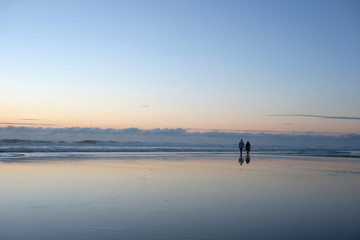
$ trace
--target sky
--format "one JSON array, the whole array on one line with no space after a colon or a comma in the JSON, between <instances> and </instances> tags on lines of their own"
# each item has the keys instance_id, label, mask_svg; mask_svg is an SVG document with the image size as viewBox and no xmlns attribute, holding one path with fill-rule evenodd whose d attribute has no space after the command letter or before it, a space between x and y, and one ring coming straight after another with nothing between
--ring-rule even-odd
<instances>
[{"instance_id":1,"label":"sky","mask_svg":"<svg viewBox=\"0 0 360 240\"><path fill-rule=\"evenodd\" d=\"M34 1L0 0L0 127L84 128L117 129L135 128L148 130L157 128L164 129L184 129L188 131L212 131L262 133L307 133L331 135L348 134L360 134L360 1L284 1L212 1L190 0L178 1Z\"/></svg>"}]
</instances>

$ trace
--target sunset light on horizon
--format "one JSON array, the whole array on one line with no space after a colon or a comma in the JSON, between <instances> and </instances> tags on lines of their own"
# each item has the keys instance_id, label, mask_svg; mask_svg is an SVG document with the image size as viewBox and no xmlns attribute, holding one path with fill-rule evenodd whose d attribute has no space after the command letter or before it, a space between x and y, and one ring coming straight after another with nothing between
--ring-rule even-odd
<instances>
[{"instance_id":1,"label":"sunset light on horizon","mask_svg":"<svg viewBox=\"0 0 360 240\"><path fill-rule=\"evenodd\" d=\"M356 1L107 1L0 1L0 80L1 86L0 103L0 126L56 128L80 127L84 128L121 129L130 128L149 129L180 128L190 131L258 132L271 133L360 134L360 79L360 4Z\"/></svg>"}]
</instances>

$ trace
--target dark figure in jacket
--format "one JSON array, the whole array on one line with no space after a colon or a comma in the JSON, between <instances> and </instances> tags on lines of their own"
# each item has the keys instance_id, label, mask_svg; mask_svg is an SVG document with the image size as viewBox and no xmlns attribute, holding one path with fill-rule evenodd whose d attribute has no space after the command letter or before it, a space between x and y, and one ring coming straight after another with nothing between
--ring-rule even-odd
<instances>
[{"instance_id":1,"label":"dark figure in jacket","mask_svg":"<svg viewBox=\"0 0 360 240\"><path fill-rule=\"evenodd\" d=\"M245 147L246 147L246 151L248 155L251 149L251 146L248 140Z\"/></svg>"},{"instance_id":2,"label":"dark figure in jacket","mask_svg":"<svg viewBox=\"0 0 360 240\"><path fill-rule=\"evenodd\" d=\"M241 140L239 143L239 146L240 154L242 154L244 146L244 143L242 139Z\"/></svg>"}]
</instances>

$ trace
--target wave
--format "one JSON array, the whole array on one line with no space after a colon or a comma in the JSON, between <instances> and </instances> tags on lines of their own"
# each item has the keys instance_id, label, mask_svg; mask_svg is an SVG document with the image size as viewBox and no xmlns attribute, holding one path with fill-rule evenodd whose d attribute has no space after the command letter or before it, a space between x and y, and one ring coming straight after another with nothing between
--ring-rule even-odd
<instances>
[{"instance_id":1,"label":"wave","mask_svg":"<svg viewBox=\"0 0 360 240\"><path fill-rule=\"evenodd\" d=\"M231 144L195 144L185 143L181 144L177 143L165 143L133 142L100 141L96 140L87 140L71 142L72 141L45 141L14 139L2 139L0 142L0 157L5 157L9 154L40 153L66 153L70 152L75 153L112 153L133 153L140 152L138 153L172 152L195 152L224 153L238 153L237 143ZM277 146L273 145L267 146L255 146L251 149L253 153L266 154L279 154L292 155L315 156L344 157L360 157L360 149L345 149L341 150L323 147L310 148L298 147Z\"/></svg>"}]
</instances>

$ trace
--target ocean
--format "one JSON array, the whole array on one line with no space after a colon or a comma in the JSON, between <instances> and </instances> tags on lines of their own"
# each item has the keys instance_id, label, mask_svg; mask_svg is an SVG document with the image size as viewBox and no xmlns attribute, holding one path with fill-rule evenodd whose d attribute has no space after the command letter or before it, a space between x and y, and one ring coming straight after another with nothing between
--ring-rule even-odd
<instances>
[{"instance_id":1,"label":"ocean","mask_svg":"<svg viewBox=\"0 0 360 240\"><path fill-rule=\"evenodd\" d=\"M127 142L105 141L88 140L71 142L72 141L39 141L16 139L4 139L0 141L0 159L21 158L55 156L59 157L63 156L65 157L73 155L81 156L100 155L106 155L120 153L206 153L238 153L237 143L231 144L213 144L159 143ZM291 155L310 156L345 157L349 157L356 158L360 157L360 149L354 148L337 149L320 147L312 148L297 147L277 146L272 145L270 146L258 146L252 147L252 153L261 154Z\"/></svg>"}]
</instances>

